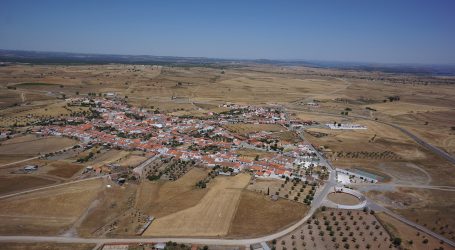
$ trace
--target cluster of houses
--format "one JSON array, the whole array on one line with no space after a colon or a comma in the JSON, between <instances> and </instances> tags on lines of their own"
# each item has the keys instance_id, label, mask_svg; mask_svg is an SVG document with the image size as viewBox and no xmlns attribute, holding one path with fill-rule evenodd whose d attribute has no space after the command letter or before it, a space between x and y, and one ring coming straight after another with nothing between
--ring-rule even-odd
<instances>
[{"instance_id":1,"label":"cluster of houses","mask_svg":"<svg viewBox=\"0 0 455 250\"><path fill-rule=\"evenodd\" d=\"M270 133L261 131L244 135L238 135L227 130L223 126L227 124L241 123L264 124L277 124L282 125L285 131L291 124L285 113L281 111L280 107L265 107L245 106L229 104L223 105L230 110L217 114L213 114L204 119L185 116L181 117L171 116L138 108L131 107L119 100L102 98L98 99L87 99L82 98L68 100L73 105L88 105L97 116L91 119L83 120L77 117L65 118L72 121L76 120L80 121L72 125L68 122L64 125L45 125L38 131L42 134L49 135L66 136L80 140L84 143L97 144L128 150L138 150L146 152L148 156L174 157L180 160L201 162L209 167L217 166L230 169L231 174L243 171L252 171L257 177L266 178L299 177L304 178L305 170L318 164L319 160L317 155L309 145L303 143L299 144L288 143L274 139L273 148L267 147L270 137ZM241 155L238 151L245 147L273 153L253 159ZM293 119L292 124L298 125L298 121Z\"/></svg>"}]
</instances>

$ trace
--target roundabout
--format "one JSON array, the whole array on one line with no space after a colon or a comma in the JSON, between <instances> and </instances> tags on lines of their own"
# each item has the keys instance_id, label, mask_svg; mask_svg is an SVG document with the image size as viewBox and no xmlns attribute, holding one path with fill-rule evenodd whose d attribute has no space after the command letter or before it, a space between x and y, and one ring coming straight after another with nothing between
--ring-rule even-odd
<instances>
[{"instance_id":1,"label":"roundabout","mask_svg":"<svg viewBox=\"0 0 455 250\"><path fill-rule=\"evenodd\" d=\"M347 209L363 209L367 204L367 200L363 194L355 190L343 187L334 187L328 194L323 203L325 206L334 208Z\"/></svg>"}]
</instances>

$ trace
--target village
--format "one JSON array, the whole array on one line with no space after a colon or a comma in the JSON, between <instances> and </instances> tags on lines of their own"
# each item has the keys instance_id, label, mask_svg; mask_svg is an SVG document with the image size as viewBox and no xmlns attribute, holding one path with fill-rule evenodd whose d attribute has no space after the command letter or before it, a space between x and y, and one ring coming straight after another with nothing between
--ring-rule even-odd
<instances>
[{"instance_id":1,"label":"village","mask_svg":"<svg viewBox=\"0 0 455 250\"><path fill-rule=\"evenodd\" d=\"M252 126L259 126L263 124L274 124L280 126L284 132L295 126L300 126L305 122L289 121L285 113L278 107L261 107L226 104L222 106L230 110L218 114L212 113L204 119L188 116L182 116L178 117L161 114L158 110L152 111L131 107L121 99L115 98L94 99L84 98L72 98L67 100L67 105L72 106L78 105L91 107L89 116L71 116L39 123L44 126L37 126L34 133L44 136L64 136L79 140L85 148L90 148L96 145L112 148L143 151L148 158L172 158L179 161L201 163L210 168L219 168L222 175L230 175L245 171L251 172L256 178L297 179L304 181L324 180L329 176L326 168L318 168L319 158L311 145L303 142L292 143L272 138L270 132L264 131L253 132L245 134L234 133L226 129L224 125L233 124L248 124ZM270 153L257 155L252 159L237 153L243 149L247 149ZM88 170L93 171L99 174L112 172L113 165L94 168L88 165ZM133 172L142 176L142 170Z\"/></svg>"}]
</instances>

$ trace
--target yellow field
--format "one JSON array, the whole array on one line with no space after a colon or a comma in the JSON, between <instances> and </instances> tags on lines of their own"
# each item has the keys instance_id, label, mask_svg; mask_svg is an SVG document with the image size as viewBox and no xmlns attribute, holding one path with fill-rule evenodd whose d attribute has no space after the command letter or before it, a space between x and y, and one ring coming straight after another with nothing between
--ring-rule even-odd
<instances>
[{"instance_id":1,"label":"yellow field","mask_svg":"<svg viewBox=\"0 0 455 250\"><path fill-rule=\"evenodd\" d=\"M200 202L195 206L179 212L160 218L153 222L144 235L149 236L221 236L227 234L232 220L235 214L237 206L239 202L241 193L244 188L249 182L250 176L245 174L241 174L234 177L217 177L210 186L208 192Z\"/></svg>"}]
</instances>

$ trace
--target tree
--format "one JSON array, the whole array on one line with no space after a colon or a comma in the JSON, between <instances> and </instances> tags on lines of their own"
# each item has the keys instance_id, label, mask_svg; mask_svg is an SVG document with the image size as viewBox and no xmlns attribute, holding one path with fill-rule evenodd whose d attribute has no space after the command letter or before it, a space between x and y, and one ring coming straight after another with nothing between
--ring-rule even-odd
<instances>
[{"instance_id":1,"label":"tree","mask_svg":"<svg viewBox=\"0 0 455 250\"><path fill-rule=\"evenodd\" d=\"M396 246L400 246L402 241L401 238L397 237L396 236L393 240L393 244Z\"/></svg>"}]
</instances>

